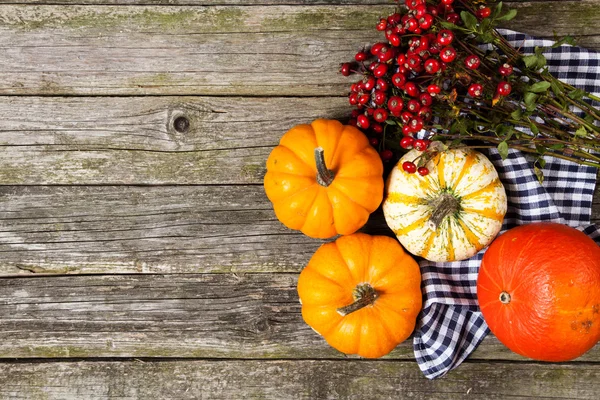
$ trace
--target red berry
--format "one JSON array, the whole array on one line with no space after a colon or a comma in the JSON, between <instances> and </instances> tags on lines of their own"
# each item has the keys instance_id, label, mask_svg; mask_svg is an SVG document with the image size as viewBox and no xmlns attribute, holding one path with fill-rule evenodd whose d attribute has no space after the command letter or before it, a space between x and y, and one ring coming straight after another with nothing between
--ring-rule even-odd
<instances>
[{"instance_id":1,"label":"red berry","mask_svg":"<svg viewBox=\"0 0 600 400\"><path fill-rule=\"evenodd\" d=\"M404 136L400 141L400 146L405 149L409 149L412 147L414 140L412 137L408 136Z\"/></svg>"},{"instance_id":2,"label":"red berry","mask_svg":"<svg viewBox=\"0 0 600 400\"><path fill-rule=\"evenodd\" d=\"M503 76L510 76L513 72L513 66L509 64L505 63L499 67L499 73Z\"/></svg>"},{"instance_id":3,"label":"red berry","mask_svg":"<svg viewBox=\"0 0 600 400\"><path fill-rule=\"evenodd\" d=\"M437 7L432 5L428 5L427 8L427 12L434 16L436 16L438 15L438 11Z\"/></svg>"},{"instance_id":4,"label":"red berry","mask_svg":"<svg viewBox=\"0 0 600 400\"><path fill-rule=\"evenodd\" d=\"M371 127L371 128L375 134L381 134L383 131L383 126L381 124L377 123L373 123Z\"/></svg>"},{"instance_id":5,"label":"red berry","mask_svg":"<svg viewBox=\"0 0 600 400\"><path fill-rule=\"evenodd\" d=\"M374 137L370 137L372 138L369 138L369 142L373 147L377 147L379 143L379 139Z\"/></svg>"},{"instance_id":6,"label":"red berry","mask_svg":"<svg viewBox=\"0 0 600 400\"><path fill-rule=\"evenodd\" d=\"M358 51L355 56L355 60L359 62L365 61L368 57L367 53L364 51Z\"/></svg>"},{"instance_id":7,"label":"red berry","mask_svg":"<svg viewBox=\"0 0 600 400\"><path fill-rule=\"evenodd\" d=\"M441 88L436 84L432 84L427 87L427 92L428 92L433 96L440 93L441 92Z\"/></svg>"},{"instance_id":8,"label":"red berry","mask_svg":"<svg viewBox=\"0 0 600 400\"><path fill-rule=\"evenodd\" d=\"M406 62L406 55L402 53L397 56L396 60L399 66L400 65L404 65Z\"/></svg>"},{"instance_id":9,"label":"red berry","mask_svg":"<svg viewBox=\"0 0 600 400\"><path fill-rule=\"evenodd\" d=\"M471 84L468 89L468 92L471 97L476 98L481 96L483 92L483 87L482 85L478 83L473 83L475 84Z\"/></svg>"},{"instance_id":10,"label":"red berry","mask_svg":"<svg viewBox=\"0 0 600 400\"><path fill-rule=\"evenodd\" d=\"M406 105L406 109L410 112L414 114L418 113L421 107L420 103L416 100L414 99L412 99L408 101Z\"/></svg>"},{"instance_id":11,"label":"red berry","mask_svg":"<svg viewBox=\"0 0 600 400\"><path fill-rule=\"evenodd\" d=\"M424 139L418 139L414 141L414 148L419 151L426 151L429 145L429 141Z\"/></svg>"},{"instance_id":12,"label":"red berry","mask_svg":"<svg viewBox=\"0 0 600 400\"><path fill-rule=\"evenodd\" d=\"M400 14L396 13L395 13L388 16L387 19L388 24L395 25L399 23L400 23L402 17Z\"/></svg>"},{"instance_id":13,"label":"red berry","mask_svg":"<svg viewBox=\"0 0 600 400\"><path fill-rule=\"evenodd\" d=\"M427 12L427 8L425 4L421 4L417 6L416 6L414 10L414 13L415 17L419 18L426 14Z\"/></svg>"},{"instance_id":14,"label":"red berry","mask_svg":"<svg viewBox=\"0 0 600 400\"><path fill-rule=\"evenodd\" d=\"M450 5L455 1L453 0L441 0L441 3L445 5Z\"/></svg>"},{"instance_id":15,"label":"red berry","mask_svg":"<svg viewBox=\"0 0 600 400\"><path fill-rule=\"evenodd\" d=\"M391 48L387 46L383 46L380 50L377 55L379 61L383 63L388 61L392 59L394 55L394 51Z\"/></svg>"},{"instance_id":16,"label":"red berry","mask_svg":"<svg viewBox=\"0 0 600 400\"><path fill-rule=\"evenodd\" d=\"M402 132L404 136L408 136L412 134L412 131L409 125L404 125L402 128Z\"/></svg>"},{"instance_id":17,"label":"red berry","mask_svg":"<svg viewBox=\"0 0 600 400\"><path fill-rule=\"evenodd\" d=\"M371 62L368 67L369 71L373 72L372 71L379 65L379 63L374 61L375 62Z\"/></svg>"},{"instance_id":18,"label":"red berry","mask_svg":"<svg viewBox=\"0 0 600 400\"><path fill-rule=\"evenodd\" d=\"M418 116L425 121L429 121L432 117L432 112L430 108L428 107L421 107L421 108L419 111Z\"/></svg>"},{"instance_id":19,"label":"red berry","mask_svg":"<svg viewBox=\"0 0 600 400\"><path fill-rule=\"evenodd\" d=\"M388 65L381 63L383 64L379 64L373 71L373 75L375 75L375 77L380 78L386 74L387 74Z\"/></svg>"},{"instance_id":20,"label":"red berry","mask_svg":"<svg viewBox=\"0 0 600 400\"><path fill-rule=\"evenodd\" d=\"M408 66L410 69L415 70L419 68L421 66L422 62L421 58L417 55L416 54L412 54L408 56L407 61Z\"/></svg>"},{"instance_id":21,"label":"red berry","mask_svg":"<svg viewBox=\"0 0 600 400\"><path fill-rule=\"evenodd\" d=\"M375 90L372 94L372 98L373 102L377 105L381 105L385 103L387 99L386 93L380 90Z\"/></svg>"},{"instance_id":22,"label":"red berry","mask_svg":"<svg viewBox=\"0 0 600 400\"><path fill-rule=\"evenodd\" d=\"M423 121L420 117L416 117L412 119L411 119L409 123L410 129L411 127L412 132L419 132L423 127Z\"/></svg>"},{"instance_id":23,"label":"red berry","mask_svg":"<svg viewBox=\"0 0 600 400\"><path fill-rule=\"evenodd\" d=\"M416 172L417 168L414 162L409 161L405 161L404 163L403 161L402 167L404 171L411 174Z\"/></svg>"},{"instance_id":24,"label":"red berry","mask_svg":"<svg viewBox=\"0 0 600 400\"><path fill-rule=\"evenodd\" d=\"M391 113L395 115L400 113L402 110L404 106L403 99L398 96L392 96L388 101L388 109L389 109Z\"/></svg>"},{"instance_id":25,"label":"red berry","mask_svg":"<svg viewBox=\"0 0 600 400\"><path fill-rule=\"evenodd\" d=\"M409 111L405 111L401 113L401 119L404 124L408 124L408 123L413 117L413 116Z\"/></svg>"},{"instance_id":26,"label":"red berry","mask_svg":"<svg viewBox=\"0 0 600 400\"><path fill-rule=\"evenodd\" d=\"M351 105L357 105L358 103L358 94L356 93L351 93L348 98L350 106Z\"/></svg>"},{"instance_id":27,"label":"red berry","mask_svg":"<svg viewBox=\"0 0 600 400\"><path fill-rule=\"evenodd\" d=\"M351 117L353 118L357 118L361 113L361 111L357 109L353 109L351 113Z\"/></svg>"},{"instance_id":28,"label":"red berry","mask_svg":"<svg viewBox=\"0 0 600 400\"><path fill-rule=\"evenodd\" d=\"M377 22L376 29L379 31L384 31L387 29L388 23L387 19L382 18L378 23Z\"/></svg>"},{"instance_id":29,"label":"red berry","mask_svg":"<svg viewBox=\"0 0 600 400\"><path fill-rule=\"evenodd\" d=\"M447 22L451 23L456 25L460 20L461 19L459 14L455 13L449 13L445 18Z\"/></svg>"},{"instance_id":30,"label":"red berry","mask_svg":"<svg viewBox=\"0 0 600 400\"><path fill-rule=\"evenodd\" d=\"M489 17L491 14L491 10L490 8L483 5L481 5L477 12L476 16L480 19L484 19Z\"/></svg>"},{"instance_id":31,"label":"red berry","mask_svg":"<svg viewBox=\"0 0 600 400\"><path fill-rule=\"evenodd\" d=\"M405 75L400 73L397 73L392 76L392 83L395 87L399 88L403 88L405 85L406 81L406 77Z\"/></svg>"},{"instance_id":32,"label":"red berry","mask_svg":"<svg viewBox=\"0 0 600 400\"><path fill-rule=\"evenodd\" d=\"M370 124L369 118L367 116L363 115L359 115L357 118L357 126L360 128L364 129L368 129Z\"/></svg>"},{"instance_id":33,"label":"red berry","mask_svg":"<svg viewBox=\"0 0 600 400\"><path fill-rule=\"evenodd\" d=\"M419 102L424 106L429 106L432 104L433 100L432 96L428 93L421 93L419 96Z\"/></svg>"},{"instance_id":34,"label":"red berry","mask_svg":"<svg viewBox=\"0 0 600 400\"><path fill-rule=\"evenodd\" d=\"M419 18L418 22L420 28L425 30L430 28L434 20L433 16L430 14L424 14L423 16Z\"/></svg>"},{"instance_id":35,"label":"red berry","mask_svg":"<svg viewBox=\"0 0 600 400\"><path fill-rule=\"evenodd\" d=\"M503 81L499 83L497 87L497 94L499 94L501 96L508 96L511 92L512 88L510 84L508 82L504 81Z\"/></svg>"},{"instance_id":36,"label":"red berry","mask_svg":"<svg viewBox=\"0 0 600 400\"><path fill-rule=\"evenodd\" d=\"M452 42L454 38L454 33L450 30L446 29L442 29L438 34L437 39L437 43L438 43L442 46L447 46L452 43Z\"/></svg>"},{"instance_id":37,"label":"red berry","mask_svg":"<svg viewBox=\"0 0 600 400\"><path fill-rule=\"evenodd\" d=\"M386 80L382 78L378 78L376 84L376 89L387 91L389 87L389 81Z\"/></svg>"},{"instance_id":38,"label":"red berry","mask_svg":"<svg viewBox=\"0 0 600 400\"><path fill-rule=\"evenodd\" d=\"M390 161L393 157L393 153L391 150L387 149L380 151L380 158L385 162Z\"/></svg>"},{"instance_id":39,"label":"red berry","mask_svg":"<svg viewBox=\"0 0 600 400\"><path fill-rule=\"evenodd\" d=\"M368 103L370 99L370 95L368 94L363 94L358 97L358 102L360 105L364 105Z\"/></svg>"},{"instance_id":40,"label":"red berry","mask_svg":"<svg viewBox=\"0 0 600 400\"><path fill-rule=\"evenodd\" d=\"M362 83L362 88L367 91L371 91L374 87L376 83L376 81L374 77L364 77Z\"/></svg>"},{"instance_id":41,"label":"red berry","mask_svg":"<svg viewBox=\"0 0 600 400\"><path fill-rule=\"evenodd\" d=\"M442 47L436 42L435 42L431 44L428 50L429 52L430 53L435 55L440 53Z\"/></svg>"},{"instance_id":42,"label":"red berry","mask_svg":"<svg viewBox=\"0 0 600 400\"><path fill-rule=\"evenodd\" d=\"M419 167L417 170L418 174L422 176L425 176L429 174L429 172L428 168L424 167Z\"/></svg>"},{"instance_id":43,"label":"red berry","mask_svg":"<svg viewBox=\"0 0 600 400\"><path fill-rule=\"evenodd\" d=\"M409 18L404 25L404 28L410 32L416 33L419 28L420 30L418 22L416 18Z\"/></svg>"},{"instance_id":44,"label":"red berry","mask_svg":"<svg viewBox=\"0 0 600 400\"><path fill-rule=\"evenodd\" d=\"M380 63L373 71L373 75L378 78L382 77L387 73L388 69L388 65L384 63Z\"/></svg>"},{"instance_id":45,"label":"red berry","mask_svg":"<svg viewBox=\"0 0 600 400\"><path fill-rule=\"evenodd\" d=\"M440 62L436 59L431 58L426 61L425 62L424 67L426 72L433 75L434 74L438 72L440 68Z\"/></svg>"},{"instance_id":46,"label":"red berry","mask_svg":"<svg viewBox=\"0 0 600 400\"><path fill-rule=\"evenodd\" d=\"M419 90L415 83L411 82L407 82L404 86L404 89L407 94L412 97L417 97L419 94Z\"/></svg>"},{"instance_id":47,"label":"red berry","mask_svg":"<svg viewBox=\"0 0 600 400\"><path fill-rule=\"evenodd\" d=\"M394 33L386 37L392 46L396 47L400 46L401 42L401 39L399 35Z\"/></svg>"},{"instance_id":48,"label":"red berry","mask_svg":"<svg viewBox=\"0 0 600 400\"><path fill-rule=\"evenodd\" d=\"M420 5L424 3L424 0L405 0L405 4L410 10L414 10L415 9Z\"/></svg>"},{"instance_id":49,"label":"red berry","mask_svg":"<svg viewBox=\"0 0 600 400\"><path fill-rule=\"evenodd\" d=\"M381 108L379 108L374 111L373 117L376 122L382 123L386 121L388 117L388 113L385 109Z\"/></svg>"},{"instance_id":50,"label":"red berry","mask_svg":"<svg viewBox=\"0 0 600 400\"><path fill-rule=\"evenodd\" d=\"M343 76L349 76L351 73L351 64L349 63L343 63L342 65L341 63L340 71Z\"/></svg>"},{"instance_id":51,"label":"red berry","mask_svg":"<svg viewBox=\"0 0 600 400\"><path fill-rule=\"evenodd\" d=\"M450 47L446 47L441 50L440 54L440 58L443 62L448 63L452 62L456 57L456 52L454 48Z\"/></svg>"},{"instance_id":52,"label":"red berry","mask_svg":"<svg viewBox=\"0 0 600 400\"><path fill-rule=\"evenodd\" d=\"M474 70L476 69L480 66L481 62L478 56L474 55L470 55L466 57L465 62L465 66L470 69Z\"/></svg>"},{"instance_id":53,"label":"red berry","mask_svg":"<svg viewBox=\"0 0 600 400\"><path fill-rule=\"evenodd\" d=\"M371 47L370 52L373 56L377 56L381 49L388 44L379 42L377 43L376 43Z\"/></svg>"}]
</instances>

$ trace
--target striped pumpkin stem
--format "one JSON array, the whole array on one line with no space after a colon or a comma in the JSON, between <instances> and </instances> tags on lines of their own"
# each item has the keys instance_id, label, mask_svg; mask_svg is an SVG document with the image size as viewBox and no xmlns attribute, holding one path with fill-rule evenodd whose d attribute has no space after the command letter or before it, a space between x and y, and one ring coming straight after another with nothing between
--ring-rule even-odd
<instances>
[{"instance_id":1,"label":"striped pumpkin stem","mask_svg":"<svg viewBox=\"0 0 600 400\"><path fill-rule=\"evenodd\" d=\"M450 193L444 193L431 202L431 205L433 209L429 222L430 226L433 230L437 230L438 228L446 217L455 213L460 210L460 203L458 199Z\"/></svg>"}]
</instances>

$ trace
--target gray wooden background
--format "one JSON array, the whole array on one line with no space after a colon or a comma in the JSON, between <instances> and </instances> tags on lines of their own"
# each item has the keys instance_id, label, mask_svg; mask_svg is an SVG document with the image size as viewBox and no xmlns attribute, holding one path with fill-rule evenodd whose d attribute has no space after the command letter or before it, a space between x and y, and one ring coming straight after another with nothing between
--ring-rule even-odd
<instances>
[{"instance_id":1,"label":"gray wooden background","mask_svg":"<svg viewBox=\"0 0 600 400\"><path fill-rule=\"evenodd\" d=\"M378 37L373 23L391 10L391 2L378 0L248 0L0 0L0 297L0 399L344 399L529 398L597 399L600 386L600 347L566 364L533 363L510 352L489 336L469 360L442 380L428 381L421 376L408 341L383 359L370 361L340 355L303 323L295 287L297 275L320 243L284 228L276 219L261 187L266 157L287 128L319 117L340 118L347 115L347 80L336 73L338 64ZM582 46L600 50L600 0L510 1L521 14L509 27L539 36L574 34ZM375 215L367 230L372 233L385 232L381 215ZM176 130L173 122L182 115L190 120L189 128ZM594 221L600 222L600 192L595 192Z\"/></svg>"}]
</instances>

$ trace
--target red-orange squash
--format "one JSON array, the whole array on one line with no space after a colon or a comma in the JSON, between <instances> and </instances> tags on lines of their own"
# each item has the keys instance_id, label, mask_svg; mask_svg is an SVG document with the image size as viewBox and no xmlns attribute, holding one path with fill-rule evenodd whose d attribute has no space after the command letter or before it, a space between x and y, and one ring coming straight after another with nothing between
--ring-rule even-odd
<instances>
[{"instance_id":1,"label":"red-orange squash","mask_svg":"<svg viewBox=\"0 0 600 400\"><path fill-rule=\"evenodd\" d=\"M267 172L264 178L265 193L273 205L276 216L288 228L299 230L308 236L315 238L328 238L340 234L344 235L354 233L366 223L370 214L377 209L383 199L383 166L379 155L369 143L365 135L353 126L345 126L338 121L319 119L308 125L299 125L291 129L282 137L278 146L274 148L267 160Z\"/></svg>"},{"instance_id":2,"label":"red-orange squash","mask_svg":"<svg viewBox=\"0 0 600 400\"><path fill-rule=\"evenodd\" d=\"M573 228L555 223L536 223L511 229L496 239L484 254L477 283L478 298L483 316L491 330L503 344L513 351L523 356L542 361L566 361L579 357L595 345L600 338L600 247L583 233Z\"/></svg>"},{"instance_id":3,"label":"red-orange squash","mask_svg":"<svg viewBox=\"0 0 600 400\"><path fill-rule=\"evenodd\" d=\"M386 355L398 344L407 339L415 327L416 319L422 305L421 280L419 267L413 258L405 252L397 241L388 237L356 233L323 245L318 249L299 276L298 292L302 306L302 315L306 323L322 336L332 347L346 354L357 354L363 357L374 358Z\"/></svg>"}]
</instances>

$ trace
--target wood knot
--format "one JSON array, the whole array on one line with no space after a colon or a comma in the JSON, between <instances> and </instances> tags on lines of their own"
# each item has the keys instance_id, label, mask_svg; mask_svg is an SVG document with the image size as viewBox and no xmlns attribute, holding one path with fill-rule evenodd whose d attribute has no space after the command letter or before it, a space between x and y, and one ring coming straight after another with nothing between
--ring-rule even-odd
<instances>
[{"instance_id":1,"label":"wood knot","mask_svg":"<svg viewBox=\"0 0 600 400\"><path fill-rule=\"evenodd\" d=\"M181 133L185 133L189 130L190 126L190 123L188 118L184 116L180 116L176 118L175 118L173 122L173 127L177 132Z\"/></svg>"}]
</instances>

